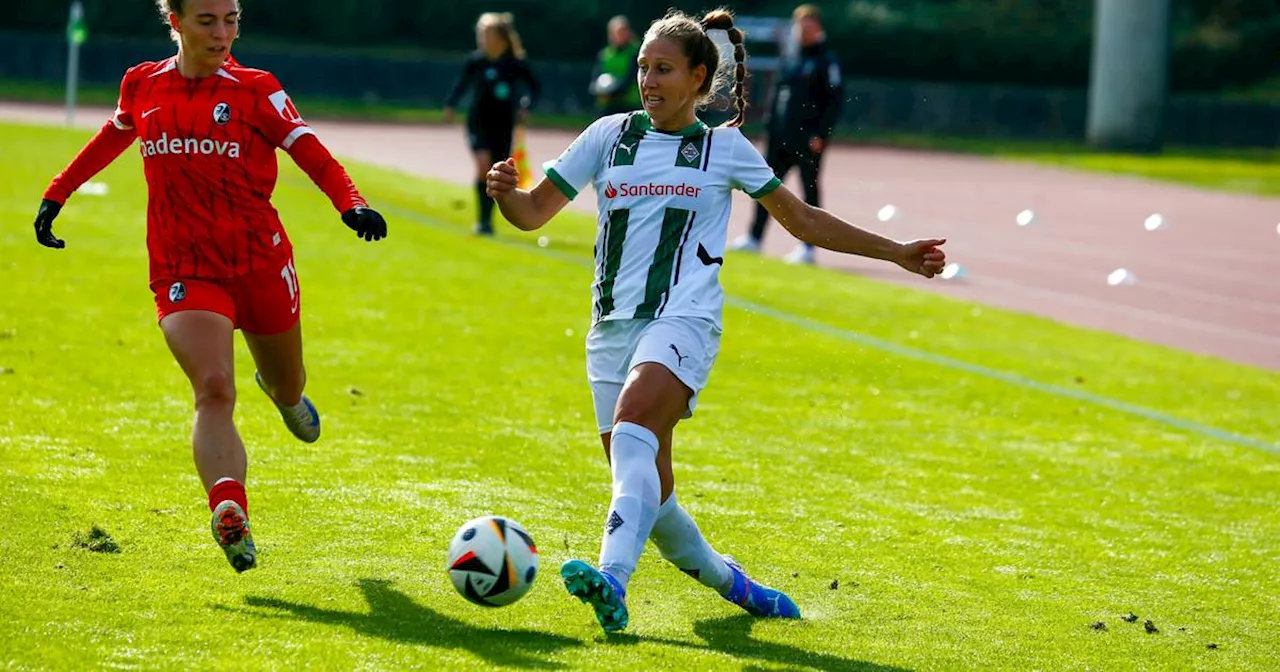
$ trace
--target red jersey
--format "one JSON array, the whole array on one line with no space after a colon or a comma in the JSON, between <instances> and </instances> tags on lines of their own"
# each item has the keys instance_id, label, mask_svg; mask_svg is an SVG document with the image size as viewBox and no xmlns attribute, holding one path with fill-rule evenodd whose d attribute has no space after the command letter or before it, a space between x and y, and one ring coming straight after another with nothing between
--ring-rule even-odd
<instances>
[{"instance_id":1,"label":"red jersey","mask_svg":"<svg viewBox=\"0 0 1280 672\"><path fill-rule=\"evenodd\" d=\"M211 77L190 80L178 73L175 57L163 61L138 64L126 72L112 123L121 130L135 129L149 190L147 224L152 277L226 278L262 270L289 256L292 248L271 200L277 178L276 147L287 149L300 137L311 133L275 77L264 71L242 67L230 60Z\"/></svg>"},{"instance_id":2,"label":"red jersey","mask_svg":"<svg viewBox=\"0 0 1280 672\"><path fill-rule=\"evenodd\" d=\"M339 213L365 202L341 166L318 141L274 76L264 71L243 67L230 58L212 76L195 80L180 75L175 58L142 63L130 68L123 77L117 109L109 122L47 189L45 197L61 203L137 139L148 186L147 238L151 278L225 279L275 269L291 256L291 246L271 199L277 179L276 148L285 149L327 195Z\"/></svg>"}]
</instances>

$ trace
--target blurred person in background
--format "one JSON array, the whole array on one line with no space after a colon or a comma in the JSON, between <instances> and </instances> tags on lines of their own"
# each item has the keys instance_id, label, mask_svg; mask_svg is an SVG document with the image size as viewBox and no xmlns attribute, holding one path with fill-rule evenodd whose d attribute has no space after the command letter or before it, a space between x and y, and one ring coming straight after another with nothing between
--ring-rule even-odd
<instances>
[{"instance_id":1,"label":"blurred person in background","mask_svg":"<svg viewBox=\"0 0 1280 672\"><path fill-rule=\"evenodd\" d=\"M607 31L609 44L599 52L593 72L590 93L595 96L598 115L605 116L640 109L641 103L637 86L639 43L635 38L628 20L624 15L616 15L608 21Z\"/></svg>"},{"instance_id":2,"label":"blurred person in background","mask_svg":"<svg viewBox=\"0 0 1280 672\"><path fill-rule=\"evenodd\" d=\"M477 50L466 59L460 75L445 100L445 122L453 122L455 110L464 93L470 90L472 97L466 120L467 138L475 160L475 182L478 210L476 234L493 236L492 217L494 202L486 192L485 175L493 162L511 157L516 125L524 121L528 111L536 105L540 92L540 83L528 65L521 39L515 28L513 14L488 12L480 16L476 25Z\"/></svg>"},{"instance_id":3,"label":"blurred person in background","mask_svg":"<svg viewBox=\"0 0 1280 672\"><path fill-rule=\"evenodd\" d=\"M819 175L822 155L833 131L841 109L842 89L840 68L835 54L828 48L819 8L809 3L795 8L792 17L793 38L797 41L798 52L784 60L773 90L767 116L766 160L779 179L784 179L793 167L799 167L805 203L820 208ZM749 232L732 242L729 249L756 252L760 250L770 213L759 203ZM815 263L815 247L801 242L785 259L791 263Z\"/></svg>"}]
</instances>

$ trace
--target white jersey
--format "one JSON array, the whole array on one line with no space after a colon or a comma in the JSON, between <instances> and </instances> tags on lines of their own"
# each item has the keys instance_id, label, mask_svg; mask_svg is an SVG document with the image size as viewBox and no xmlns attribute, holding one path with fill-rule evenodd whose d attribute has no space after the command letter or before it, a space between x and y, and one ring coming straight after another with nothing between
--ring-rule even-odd
<instances>
[{"instance_id":1,"label":"white jersey","mask_svg":"<svg viewBox=\"0 0 1280 672\"><path fill-rule=\"evenodd\" d=\"M756 148L734 127L709 128L700 121L678 132L656 131L644 111L605 116L591 124L556 160L547 164L546 175L571 201L589 182L594 186L598 204L598 232L595 248L595 276L593 284L593 320L694 316L709 318L720 328L724 294L718 278L726 243L732 189L739 189L758 199L782 185Z\"/></svg>"}]
</instances>

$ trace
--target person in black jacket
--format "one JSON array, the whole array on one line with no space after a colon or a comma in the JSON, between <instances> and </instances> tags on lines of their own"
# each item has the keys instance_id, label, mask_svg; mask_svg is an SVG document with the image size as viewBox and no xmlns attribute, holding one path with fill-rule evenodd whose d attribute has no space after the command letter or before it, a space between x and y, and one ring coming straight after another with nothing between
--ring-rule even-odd
<instances>
[{"instance_id":1,"label":"person in black jacket","mask_svg":"<svg viewBox=\"0 0 1280 672\"><path fill-rule=\"evenodd\" d=\"M792 18L793 32L798 42L798 53L783 60L773 91L767 118L766 160L780 180L794 167L799 167L805 202L819 208L819 172L822 154L832 133L841 109L842 91L840 67L835 56L826 44L820 11L815 5L804 4L795 9ZM732 242L729 249L759 251L769 216L763 206L758 205L750 232ZM814 263L814 247L802 244L786 258L791 263Z\"/></svg>"},{"instance_id":2,"label":"person in black jacket","mask_svg":"<svg viewBox=\"0 0 1280 672\"><path fill-rule=\"evenodd\" d=\"M515 126L524 120L528 110L536 104L540 91L540 84L525 60L526 55L511 13L488 13L481 14L477 23L477 50L468 57L458 78L445 100L445 122L453 122L454 111L463 94L470 88L472 97L466 120L468 140L475 159L475 183L479 214L476 230L479 235L493 235L492 216L494 202L486 193L485 176L490 166L511 156Z\"/></svg>"}]
</instances>

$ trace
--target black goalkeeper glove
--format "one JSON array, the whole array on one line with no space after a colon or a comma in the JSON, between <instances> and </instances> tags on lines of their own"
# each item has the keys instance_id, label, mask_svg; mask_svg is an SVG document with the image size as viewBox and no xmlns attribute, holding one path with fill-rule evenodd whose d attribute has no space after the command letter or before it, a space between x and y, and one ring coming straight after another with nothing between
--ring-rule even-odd
<instances>
[{"instance_id":1,"label":"black goalkeeper glove","mask_svg":"<svg viewBox=\"0 0 1280 672\"><path fill-rule=\"evenodd\" d=\"M343 213L341 217L343 223L357 233L358 237L368 241L380 240L387 236L387 225L382 216L376 211L366 206L356 206Z\"/></svg>"},{"instance_id":2,"label":"black goalkeeper glove","mask_svg":"<svg viewBox=\"0 0 1280 672\"><path fill-rule=\"evenodd\" d=\"M62 206L57 202L47 199L43 199L34 223L34 227L37 241L42 245L50 248L61 249L65 247L65 242L55 237L52 231L52 223L59 213Z\"/></svg>"}]
</instances>

